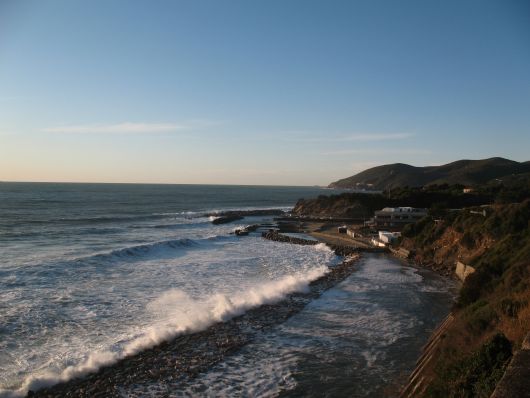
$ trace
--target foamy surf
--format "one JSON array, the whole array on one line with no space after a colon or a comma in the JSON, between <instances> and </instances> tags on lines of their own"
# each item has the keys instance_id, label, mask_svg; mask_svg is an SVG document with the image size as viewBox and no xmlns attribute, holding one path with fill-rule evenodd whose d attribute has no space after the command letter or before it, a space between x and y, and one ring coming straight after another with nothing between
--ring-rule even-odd
<instances>
[{"instance_id":1,"label":"foamy surf","mask_svg":"<svg viewBox=\"0 0 530 398\"><path fill-rule=\"evenodd\" d=\"M125 385L120 390L121 397L136 398L144 397L159 398L170 396L232 397L325 396L385 396L396 388L402 378L414 365L417 355L431 328L443 317L450 304L450 295L437 293L426 293L417 282L416 270L403 266L397 261L385 256L368 255L355 266L355 271L345 280L311 301L299 312L282 322L256 333L243 347L192 377L168 377ZM442 279L429 273L422 283L426 285L438 284ZM401 283L384 283L390 277ZM440 307L432 306L429 300L435 301ZM351 289L362 284L364 289Z\"/></svg>"},{"instance_id":2,"label":"foamy surf","mask_svg":"<svg viewBox=\"0 0 530 398\"><path fill-rule=\"evenodd\" d=\"M327 244L323 243L319 243L313 246L313 247L315 250L327 253L333 253L333 251Z\"/></svg>"},{"instance_id":3,"label":"foamy surf","mask_svg":"<svg viewBox=\"0 0 530 398\"><path fill-rule=\"evenodd\" d=\"M159 321L130 340L117 347L87 354L86 358L78 364L70 366L59 372L44 372L27 377L16 390L0 390L0 397L17 397L24 396L30 390L37 390L47 387L95 372L102 367L111 365L126 357L137 354L141 351L158 345L179 335L201 331L218 322L225 322L251 309L264 304L271 304L282 300L289 294L297 292L307 292L310 283L329 272L329 268L325 266L320 266L303 274L286 276L279 280L265 283L233 296L217 293L202 300L193 299L185 291L174 289L165 292L147 305L147 311L157 314Z\"/></svg>"}]
</instances>

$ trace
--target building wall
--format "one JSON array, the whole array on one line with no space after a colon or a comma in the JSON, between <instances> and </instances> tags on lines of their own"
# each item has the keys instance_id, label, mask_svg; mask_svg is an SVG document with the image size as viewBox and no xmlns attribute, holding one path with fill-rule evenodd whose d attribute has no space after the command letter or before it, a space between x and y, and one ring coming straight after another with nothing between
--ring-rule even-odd
<instances>
[{"instance_id":1,"label":"building wall","mask_svg":"<svg viewBox=\"0 0 530 398\"><path fill-rule=\"evenodd\" d=\"M427 214L426 210L407 207L403 208L386 208L382 210L376 211L374 214L374 221L377 226L395 226L402 225L415 222L423 217Z\"/></svg>"}]
</instances>

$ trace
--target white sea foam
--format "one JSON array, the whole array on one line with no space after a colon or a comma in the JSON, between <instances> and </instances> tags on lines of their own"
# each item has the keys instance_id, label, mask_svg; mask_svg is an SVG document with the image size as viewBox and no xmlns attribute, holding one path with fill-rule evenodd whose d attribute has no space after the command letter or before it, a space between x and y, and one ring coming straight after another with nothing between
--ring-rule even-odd
<instances>
[{"instance_id":1,"label":"white sea foam","mask_svg":"<svg viewBox=\"0 0 530 398\"><path fill-rule=\"evenodd\" d=\"M289 275L277 281L266 283L239 294L231 297L221 294L215 294L203 300L194 300L181 290L173 290L166 292L147 306L149 310L164 315L161 321L126 345L124 349L124 355L131 355L172 338L181 333L194 332L201 330L216 322L223 322L242 314L249 309L260 305L273 303L280 300L290 293L306 291L310 282L318 278L328 272L328 267L321 266L302 275Z\"/></svg>"},{"instance_id":2,"label":"white sea foam","mask_svg":"<svg viewBox=\"0 0 530 398\"><path fill-rule=\"evenodd\" d=\"M242 314L249 309L265 304L273 303L282 299L289 293L307 291L310 282L327 273L329 269L324 266L319 266L302 274L288 275L278 280L258 285L248 290L232 296L217 293L200 300L194 299L182 290L174 289L165 292L147 305L147 311L155 314L159 321L124 344L117 350L105 350L91 353L80 363L66 368L60 372L49 371L38 374L34 374L25 379L20 388L14 391L0 390L0 397L16 397L25 395L29 390L35 390L46 387L94 372L100 368L114 363L125 357L132 355L182 334L200 331L217 322L223 322Z\"/></svg>"},{"instance_id":3,"label":"white sea foam","mask_svg":"<svg viewBox=\"0 0 530 398\"><path fill-rule=\"evenodd\" d=\"M319 243L313 246L315 250L329 253L333 253L333 251L329 246L324 243Z\"/></svg>"},{"instance_id":4,"label":"white sea foam","mask_svg":"<svg viewBox=\"0 0 530 398\"><path fill-rule=\"evenodd\" d=\"M415 274L391 259L378 256L367 256L360 263L356 272L338 285L307 305L302 311L283 323L257 336L244 347L195 377L185 380L163 379L122 387L121 396L130 398L175 396L179 397L198 396L209 397L228 396L233 397L295 395L302 394L344 396L380 396L387 385L398 378L403 371L413 366L415 359L409 352L418 349L418 336L427 336L422 318L429 319L434 315L424 302L416 300L416 294L425 297ZM428 279L425 283L429 284L434 282Z\"/></svg>"}]
</instances>

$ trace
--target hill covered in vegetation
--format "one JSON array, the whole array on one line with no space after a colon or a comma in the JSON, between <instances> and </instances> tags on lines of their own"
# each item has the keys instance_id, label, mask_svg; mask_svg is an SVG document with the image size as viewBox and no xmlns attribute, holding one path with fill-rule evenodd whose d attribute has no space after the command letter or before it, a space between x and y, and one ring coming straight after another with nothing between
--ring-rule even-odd
<instances>
[{"instance_id":1,"label":"hill covered in vegetation","mask_svg":"<svg viewBox=\"0 0 530 398\"><path fill-rule=\"evenodd\" d=\"M530 162L518 162L498 157L479 160L461 160L439 166L417 167L400 163L384 165L371 168L350 177L339 180L330 184L330 188L359 188L378 190L386 190L399 187L417 187L429 185L456 184L471 186L475 186L498 180L510 179L514 175L530 173Z\"/></svg>"},{"instance_id":2,"label":"hill covered in vegetation","mask_svg":"<svg viewBox=\"0 0 530 398\"><path fill-rule=\"evenodd\" d=\"M295 214L305 216L357 218L373 216L373 211L388 206L408 206L428 208L428 215L414 224L410 224L403 229L401 240L395 245L413 252L414 263L447 275L454 275L456 261L462 262L476 269L463 283L452 312L452 321L444 332L430 362L422 371L423 384L421 392L411 396L446 397L489 397L501 378L514 353L519 350L525 337L530 331L530 173L521 173L475 186L474 191L464 193L464 185L432 185L391 189L380 193L346 193L299 201L293 210Z\"/></svg>"},{"instance_id":3,"label":"hill covered in vegetation","mask_svg":"<svg viewBox=\"0 0 530 398\"><path fill-rule=\"evenodd\" d=\"M300 199L296 204L293 210L293 214L300 216L348 218L368 218L372 216L374 211L384 207L407 206L431 209L434 215L440 209L457 209L465 207L478 206L486 204L519 202L530 196L530 174L524 175L513 176L502 183L496 182L477 187L473 192L467 193L463 192L464 185L451 185L445 184L414 188L397 188L378 193L366 193L352 192L326 196L322 195L313 199Z\"/></svg>"},{"instance_id":4,"label":"hill covered in vegetation","mask_svg":"<svg viewBox=\"0 0 530 398\"><path fill-rule=\"evenodd\" d=\"M530 329L530 197L519 203L495 204L484 207L442 212L436 217L427 217L415 224L411 224L404 229L401 246L415 251L415 261L439 271L447 270L454 271L456 261L461 261L475 268L475 272L467 277L461 289L453 311L454 321L446 331L435 355L435 359L425 373L431 379L424 395L432 397L489 397L501 377L513 351L517 350Z\"/></svg>"}]
</instances>

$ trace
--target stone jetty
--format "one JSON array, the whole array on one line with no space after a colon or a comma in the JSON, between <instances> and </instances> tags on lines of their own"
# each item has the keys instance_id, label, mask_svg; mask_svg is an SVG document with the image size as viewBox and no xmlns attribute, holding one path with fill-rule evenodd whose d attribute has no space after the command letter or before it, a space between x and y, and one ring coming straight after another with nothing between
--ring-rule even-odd
<instances>
[{"instance_id":1,"label":"stone jetty","mask_svg":"<svg viewBox=\"0 0 530 398\"><path fill-rule=\"evenodd\" d=\"M274 230L270 230L270 231L262 233L262 237L269 240L274 241L293 244L302 245L315 245L320 243L315 240L306 239L295 237L290 236L282 234Z\"/></svg>"},{"instance_id":2,"label":"stone jetty","mask_svg":"<svg viewBox=\"0 0 530 398\"><path fill-rule=\"evenodd\" d=\"M258 216L281 216L286 214L283 210L275 209L258 209L256 210L244 210L228 211L213 213L207 213L203 216L209 217L213 217L212 224L218 225L240 220L245 217Z\"/></svg>"}]
</instances>

